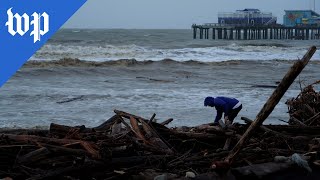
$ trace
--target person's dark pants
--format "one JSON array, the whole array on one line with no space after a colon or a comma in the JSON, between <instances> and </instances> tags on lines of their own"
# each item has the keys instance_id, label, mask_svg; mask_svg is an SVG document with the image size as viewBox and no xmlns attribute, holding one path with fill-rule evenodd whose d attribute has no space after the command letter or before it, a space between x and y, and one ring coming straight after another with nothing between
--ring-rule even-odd
<instances>
[{"instance_id":1,"label":"person's dark pants","mask_svg":"<svg viewBox=\"0 0 320 180\"><path fill-rule=\"evenodd\" d=\"M230 113L228 118L229 118L230 123L232 124L235 118L238 114L242 108L242 103L238 108L232 109Z\"/></svg>"}]
</instances>

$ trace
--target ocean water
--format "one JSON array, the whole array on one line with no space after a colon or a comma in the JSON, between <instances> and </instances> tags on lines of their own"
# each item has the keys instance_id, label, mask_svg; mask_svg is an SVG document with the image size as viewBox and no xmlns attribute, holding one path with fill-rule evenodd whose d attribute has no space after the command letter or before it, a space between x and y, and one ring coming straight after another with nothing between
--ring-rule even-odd
<instances>
[{"instance_id":1,"label":"ocean water","mask_svg":"<svg viewBox=\"0 0 320 180\"><path fill-rule=\"evenodd\" d=\"M243 104L243 108L235 121L241 122L240 117L244 116L253 119L273 92L276 85L283 77L295 60L302 58L310 46L314 45L320 48L320 40L303 41L299 40L270 40L266 41L256 40L241 41L219 40L206 40L192 39L192 30L131 30L117 29L107 30L77 29L63 29L50 39L0 90L0 127L40 127L47 128L51 122L68 125L85 125L91 127L97 126L113 115L114 108L147 118L156 112L156 119L160 122L170 118L174 119L170 126L194 126L206 123L213 122L216 112L211 108L203 106L203 101L206 96L228 96L238 98ZM320 53L318 50L311 61L283 97L265 123L281 124L279 119L288 120L286 100L298 96L301 87L319 80ZM259 85L271 86L266 88Z\"/></svg>"}]
</instances>

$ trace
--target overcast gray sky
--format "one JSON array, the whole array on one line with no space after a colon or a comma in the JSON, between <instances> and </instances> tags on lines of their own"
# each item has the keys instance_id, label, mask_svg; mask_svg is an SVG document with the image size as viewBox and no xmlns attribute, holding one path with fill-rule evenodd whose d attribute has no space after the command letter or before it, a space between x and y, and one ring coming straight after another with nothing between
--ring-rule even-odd
<instances>
[{"instance_id":1,"label":"overcast gray sky","mask_svg":"<svg viewBox=\"0 0 320 180\"><path fill-rule=\"evenodd\" d=\"M198 23L196 24L217 22L217 12L234 12L235 10L247 8L257 8L265 12L271 12L278 18L278 22L282 23L283 21L284 10L291 10L299 9L303 10L308 9L313 9L313 0L88 0L86 4L63 26L66 28L104 28L151 29L172 29L185 29L190 28L193 23ZM320 8L320 0L316 0L316 11L319 12Z\"/></svg>"}]
</instances>

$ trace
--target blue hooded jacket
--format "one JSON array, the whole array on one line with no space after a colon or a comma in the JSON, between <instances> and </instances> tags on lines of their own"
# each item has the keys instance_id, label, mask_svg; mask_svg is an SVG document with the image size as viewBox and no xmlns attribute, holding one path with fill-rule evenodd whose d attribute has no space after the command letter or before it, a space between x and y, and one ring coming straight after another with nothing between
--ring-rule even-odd
<instances>
[{"instance_id":1,"label":"blue hooded jacket","mask_svg":"<svg viewBox=\"0 0 320 180\"><path fill-rule=\"evenodd\" d=\"M204 106L208 106L215 107L217 111L217 116L216 114L215 122L217 122L221 119L222 115L222 113L225 113L225 116L229 116L229 114L234 106L240 101L236 100L238 99L225 97L219 96L221 97L214 97L216 98L210 97L206 97L204 102Z\"/></svg>"}]
</instances>

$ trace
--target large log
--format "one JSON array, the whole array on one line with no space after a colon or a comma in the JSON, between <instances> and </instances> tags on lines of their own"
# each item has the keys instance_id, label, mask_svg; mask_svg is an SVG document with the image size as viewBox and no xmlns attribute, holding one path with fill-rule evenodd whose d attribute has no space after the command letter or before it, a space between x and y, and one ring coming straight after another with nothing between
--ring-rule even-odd
<instances>
[{"instance_id":1,"label":"large log","mask_svg":"<svg viewBox=\"0 0 320 180\"><path fill-rule=\"evenodd\" d=\"M47 136L47 135L49 132L48 130L36 129L1 129L0 132L0 134L9 134L26 135L32 135Z\"/></svg>"},{"instance_id":2,"label":"large log","mask_svg":"<svg viewBox=\"0 0 320 180\"><path fill-rule=\"evenodd\" d=\"M9 140L14 141L21 143L32 144L44 143L51 144L56 144L63 145L67 144L78 143L94 158L99 158L99 152L95 149L97 149L97 146L94 144L93 143L80 140L64 139L51 138L35 136L31 135L20 135L4 134L3 136Z\"/></svg>"},{"instance_id":3,"label":"large log","mask_svg":"<svg viewBox=\"0 0 320 180\"><path fill-rule=\"evenodd\" d=\"M170 134L181 138L188 139L194 139L206 141L207 140L224 140L229 136L225 135L214 134L204 133L197 133L187 132L183 132L171 131Z\"/></svg>"},{"instance_id":4,"label":"large log","mask_svg":"<svg viewBox=\"0 0 320 180\"><path fill-rule=\"evenodd\" d=\"M39 160L42 159L46 158L50 153L50 152L47 148L43 147L41 148L40 148L34 151L28 153L28 154L21 156L17 158L18 163L23 164L30 164Z\"/></svg>"},{"instance_id":5,"label":"large log","mask_svg":"<svg viewBox=\"0 0 320 180\"><path fill-rule=\"evenodd\" d=\"M87 128L83 125L84 126L76 126L74 127L68 126L52 123L50 125L50 129L49 131L51 135L54 135L60 138L63 138L69 134L69 133L74 132L76 131L80 133L81 132L89 132L93 131L89 128Z\"/></svg>"},{"instance_id":6,"label":"large log","mask_svg":"<svg viewBox=\"0 0 320 180\"><path fill-rule=\"evenodd\" d=\"M265 104L256 117L254 121L243 135L236 145L232 150L225 160L228 163L232 163L234 159L242 148L245 143L250 139L252 135L260 126L273 110L287 90L294 81L295 79L300 73L308 63L311 58L316 51L316 47L312 46L304 56L301 61L299 60L293 64L293 65L286 74L278 86Z\"/></svg>"},{"instance_id":7,"label":"large log","mask_svg":"<svg viewBox=\"0 0 320 180\"><path fill-rule=\"evenodd\" d=\"M310 126L302 127L298 125L266 125L264 126L272 130L280 132L283 132L287 134L302 135L312 135L316 136L320 135L320 127L318 126Z\"/></svg>"},{"instance_id":8,"label":"large log","mask_svg":"<svg viewBox=\"0 0 320 180\"><path fill-rule=\"evenodd\" d=\"M86 151L79 149L74 149L61 146L57 146L46 144L41 144L41 146L43 146L47 148L50 152L58 154L62 154L66 155L70 154L79 156L83 156L87 154L89 155Z\"/></svg>"},{"instance_id":9,"label":"large log","mask_svg":"<svg viewBox=\"0 0 320 180\"><path fill-rule=\"evenodd\" d=\"M260 128L261 129L266 132L270 133L274 135L283 137L287 137L287 136L283 134L276 131L272 130L268 128L263 125L261 125ZM242 121L243 119L247 124L251 124L254 122L248 118L244 117L241 117Z\"/></svg>"}]
</instances>

